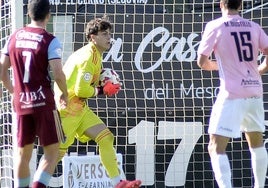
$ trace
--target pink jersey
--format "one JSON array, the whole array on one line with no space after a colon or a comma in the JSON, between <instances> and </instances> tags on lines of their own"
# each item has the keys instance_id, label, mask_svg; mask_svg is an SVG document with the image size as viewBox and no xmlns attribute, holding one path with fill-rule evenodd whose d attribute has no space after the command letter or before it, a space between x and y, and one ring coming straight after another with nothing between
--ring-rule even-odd
<instances>
[{"instance_id":1,"label":"pink jersey","mask_svg":"<svg viewBox=\"0 0 268 188\"><path fill-rule=\"evenodd\" d=\"M210 56L213 50L219 67L220 87L220 94L221 94L230 99L237 98L262 97L263 91L261 77L257 69L258 65L257 59L260 51L268 47L268 37L262 28L258 24L243 18L238 15L228 15L209 22L207 24L198 49L198 54Z\"/></svg>"}]
</instances>

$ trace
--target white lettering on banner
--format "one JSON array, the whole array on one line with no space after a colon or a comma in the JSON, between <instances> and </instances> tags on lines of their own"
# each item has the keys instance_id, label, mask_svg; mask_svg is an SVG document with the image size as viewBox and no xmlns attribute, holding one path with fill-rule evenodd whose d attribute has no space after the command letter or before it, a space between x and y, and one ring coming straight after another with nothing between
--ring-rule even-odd
<instances>
[{"instance_id":1,"label":"white lettering on banner","mask_svg":"<svg viewBox=\"0 0 268 188\"><path fill-rule=\"evenodd\" d=\"M100 157L98 155L95 155L91 156L65 156L63 159L63 187L67 188L92 187L113 188L113 187L112 183L100 161ZM123 173L122 166L122 156L121 154L117 154L117 158L118 160L120 173L123 179L124 177L125 179L124 171Z\"/></svg>"},{"instance_id":2,"label":"white lettering on banner","mask_svg":"<svg viewBox=\"0 0 268 188\"><path fill-rule=\"evenodd\" d=\"M60 0L49 0L50 4L53 5L60 5L60 3L61 5Z\"/></svg>"},{"instance_id":3,"label":"white lettering on banner","mask_svg":"<svg viewBox=\"0 0 268 188\"><path fill-rule=\"evenodd\" d=\"M180 87L180 98L189 97L200 99L207 98L211 98L216 97L219 91L219 87L197 87L195 88L193 82L187 89L181 82ZM169 85L167 82L164 87L165 88L158 87L160 88L156 88L154 84L155 83L152 83L151 88L148 88L144 90L144 98L148 100L152 100L157 99L162 100L170 98L170 96L173 97L175 97L168 93L170 92L174 92L173 90L169 91Z\"/></svg>"},{"instance_id":4,"label":"white lettering on banner","mask_svg":"<svg viewBox=\"0 0 268 188\"><path fill-rule=\"evenodd\" d=\"M147 1L149 0L107 0L108 4L147 4Z\"/></svg>"},{"instance_id":5,"label":"white lettering on banner","mask_svg":"<svg viewBox=\"0 0 268 188\"><path fill-rule=\"evenodd\" d=\"M193 44L193 40L199 35L192 33L188 36L187 40L183 37L180 39L176 37L174 37L168 38L170 37L170 33L166 28L162 27L157 27L147 34L139 46L137 52L135 56L135 64L137 69L141 72L142 72L146 73L151 72L158 68L163 62L169 62L173 59L174 55L178 61L180 61L191 62L195 60L196 56L196 52L195 47L200 43ZM147 68L143 68L141 60L144 52L147 46L152 43L153 39L155 39L157 35L162 35L162 38L152 44L156 46L157 47L163 47L162 51L160 52L161 56L152 66ZM183 50L187 42L189 48L187 50ZM176 45L170 53L169 51L174 44ZM167 55L170 54L169 56Z\"/></svg>"},{"instance_id":6,"label":"white lettering on banner","mask_svg":"<svg viewBox=\"0 0 268 188\"><path fill-rule=\"evenodd\" d=\"M196 144L203 133L203 127L201 122L177 122L159 121L159 127L157 136L157 140L167 140L182 139L174 154L170 162L167 170L165 176L165 186L182 186L185 184L187 169L192 153ZM129 135L129 144L136 144L136 178L141 179L144 185L153 185L155 181L154 179L155 175L154 163L155 153L154 149L155 143L154 144L155 136L155 126L154 122L145 121L141 121L137 126L133 128L128 131Z\"/></svg>"},{"instance_id":7,"label":"white lettering on banner","mask_svg":"<svg viewBox=\"0 0 268 188\"><path fill-rule=\"evenodd\" d=\"M157 27L147 34L139 46L135 55L135 65L138 71L146 73L152 72L160 66L164 62L171 62L174 56L175 56L178 61L191 62L196 59L196 52L195 47L200 43L193 43L194 39L199 35L196 33L191 33L187 38L183 37L180 39L176 37L170 37L170 32L166 28L162 27ZM152 43L153 39L158 35L163 35L161 39L153 43L156 47L163 47L162 51L160 52L161 56L151 67L144 69L142 65L142 58L145 51L148 45ZM115 62L121 62L123 59L123 54L119 55L121 47L124 45L121 38L116 39L112 39L113 44L111 48L104 58L104 62L108 61L109 57ZM171 47L175 44L175 46L171 51ZM187 43L188 49L184 49Z\"/></svg>"},{"instance_id":8,"label":"white lettering on banner","mask_svg":"<svg viewBox=\"0 0 268 188\"><path fill-rule=\"evenodd\" d=\"M106 2L103 0L77 0L77 4L103 4Z\"/></svg>"},{"instance_id":9,"label":"white lettering on banner","mask_svg":"<svg viewBox=\"0 0 268 188\"><path fill-rule=\"evenodd\" d=\"M169 97L168 89L168 85L166 82L165 88L155 88L155 86L153 82L151 88L147 88L144 92L145 99L168 99Z\"/></svg>"},{"instance_id":10,"label":"white lettering on banner","mask_svg":"<svg viewBox=\"0 0 268 188\"><path fill-rule=\"evenodd\" d=\"M66 5L75 5L77 3L73 1L75 0L66 0Z\"/></svg>"},{"instance_id":11,"label":"white lettering on banner","mask_svg":"<svg viewBox=\"0 0 268 188\"><path fill-rule=\"evenodd\" d=\"M103 61L105 62L108 61L109 57L112 57L113 61L116 62L120 62L123 58L123 54L120 55L120 50L122 46L123 43L121 38L117 38L115 41L115 39L111 39L112 44L113 44L110 49L106 56L105 57Z\"/></svg>"},{"instance_id":12,"label":"white lettering on banner","mask_svg":"<svg viewBox=\"0 0 268 188\"><path fill-rule=\"evenodd\" d=\"M180 95L182 99L183 98L189 96L202 99L203 98L212 98L216 96L217 96L219 88L220 87L200 87L194 88L194 84L192 83L188 89L184 87L184 85L182 84L180 85L181 93Z\"/></svg>"},{"instance_id":13,"label":"white lettering on banner","mask_svg":"<svg viewBox=\"0 0 268 188\"><path fill-rule=\"evenodd\" d=\"M50 4L53 5L60 5L64 4L61 2L65 2L67 6L68 5L74 5L78 4L80 5L93 4L97 5L98 4L106 4L104 3L111 4L147 4L147 1L149 0L49 0Z\"/></svg>"}]
</instances>

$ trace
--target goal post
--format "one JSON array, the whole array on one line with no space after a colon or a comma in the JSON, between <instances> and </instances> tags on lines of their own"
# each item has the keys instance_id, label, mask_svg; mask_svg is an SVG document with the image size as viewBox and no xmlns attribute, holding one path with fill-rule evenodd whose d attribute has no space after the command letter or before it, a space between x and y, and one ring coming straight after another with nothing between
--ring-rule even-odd
<instances>
[{"instance_id":1,"label":"goal post","mask_svg":"<svg viewBox=\"0 0 268 188\"><path fill-rule=\"evenodd\" d=\"M14 163L13 162L14 151L16 144L16 140L13 122L13 115L11 105L11 100L10 95L7 90L3 87L1 82L0 98L1 96L0 103L0 109L1 107L0 118L1 122L0 127L0 181L0 187L7 188L13 187L13 173L14 175L13 167ZM8 0L2 1L0 5L1 9L0 15L1 19L1 37L0 41L2 49L9 35L17 29L23 26L23 1Z\"/></svg>"},{"instance_id":2,"label":"goal post","mask_svg":"<svg viewBox=\"0 0 268 188\"><path fill-rule=\"evenodd\" d=\"M208 138L207 130L211 108L218 92L219 81L217 72L202 71L196 64L197 50L203 29L208 21L221 16L221 12L217 1L211 0L167 0L163 1L135 0L50 0L51 6L51 19L46 29L58 37L63 47L63 64L70 54L87 43L84 33L84 28L89 20L107 14L113 24L112 43L110 50L103 55L103 66L114 69L120 76L123 84L122 89L115 97L99 97L88 100L88 104L103 120L115 135L115 147L118 153L122 154L123 169L127 179L141 178L144 187L152 188L167 187L201 187L218 188L211 168L209 155L207 150ZM12 113L9 95L2 85L0 137L1 187L9 187L13 180L12 157L13 144L12 131ZM240 139L232 139L227 148L227 152L232 168L233 183L234 187L249 187L253 185L253 178L250 161L250 154L244 137ZM15 27L21 26L21 22L17 25L12 24L20 19L24 25L30 23L27 14L27 0L1 0L1 48L5 43L7 38ZM268 35L268 3L264 0L244 0L241 15L260 24ZM68 154L73 155L85 155L93 152L98 155L98 148L94 142L82 143L76 141L69 149ZM62 187L65 175L62 164L60 161L50 184L50 187ZM263 78L264 84L264 106L266 111L265 119L268 123L268 74L264 74ZM42 157L42 148L36 143L31 166L32 172ZM264 57L260 54L258 61L262 61ZM265 144L267 149L267 134L265 134ZM18 9L12 6L22 6ZM15 11L15 17L10 16Z\"/></svg>"}]
</instances>

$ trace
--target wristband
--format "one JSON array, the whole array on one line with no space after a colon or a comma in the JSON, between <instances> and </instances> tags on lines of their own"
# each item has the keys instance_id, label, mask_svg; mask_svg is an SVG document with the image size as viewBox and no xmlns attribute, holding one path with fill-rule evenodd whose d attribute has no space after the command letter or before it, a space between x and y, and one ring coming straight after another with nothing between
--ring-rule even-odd
<instances>
[{"instance_id":1,"label":"wristband","mask_svg":"<svg viewBox=\"0 0 268 188\"><path fill-rule=\"evenodd\" d=\"M98 86L100 87L96 87L97 93L96 91L96 96L99 95L100 95L104 94L103 90L103 86Z\"/></svg>"}]
</instances>

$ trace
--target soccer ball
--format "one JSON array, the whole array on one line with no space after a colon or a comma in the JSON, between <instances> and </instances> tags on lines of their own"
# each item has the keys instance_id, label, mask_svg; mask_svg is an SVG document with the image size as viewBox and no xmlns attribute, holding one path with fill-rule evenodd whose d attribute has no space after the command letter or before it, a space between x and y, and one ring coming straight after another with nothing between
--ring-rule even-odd
<instances>
[{"instance_id":1,"label":"soccer ball","mask_svg":"<svg viewBox=\"0 0 268 188\"><path fill-rule=\"evenodd\" d=\"M111 81L114 84L121 84L119 75L115 72L115 70L108 68L103 68L100 74L99 83L100 86L104 86L107 81Z\"/></svg>"}]
</instances>

